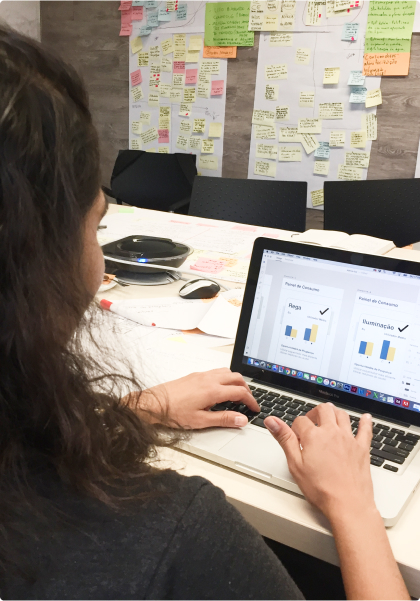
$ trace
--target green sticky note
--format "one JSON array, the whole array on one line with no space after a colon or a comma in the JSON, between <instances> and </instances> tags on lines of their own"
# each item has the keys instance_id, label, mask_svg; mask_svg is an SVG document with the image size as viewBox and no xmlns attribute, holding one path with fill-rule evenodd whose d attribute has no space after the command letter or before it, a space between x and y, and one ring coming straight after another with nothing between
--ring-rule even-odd
<instances>
[{"instance_id":1,"label":"green sticky note","mask_svg":"<svg viewBox=\"0 0 420 601\"><path fill-rule=\"evenodd\" d=\"M416 0L399 0L393 1L371 0L369 3L369 8L366 35L366 39L372 38L379 39L411 39L416 6Z\"/></svg>"},{"instance_id":2,"label":"green sticky note","mask_svg":"<svg viewBox=\"0 0 420 601\"><path fill-rule=\"evenodd\" d=\"M411 39L384 39L366 38L365 43L365 54L370 53L378 54L389 53L395 54L396 53L411 53Z\"/></svg>"},{"instance_id":3,"label":"green sticky note","mask_svg":"<svg viewBox=\"0 0 420 601\"><path fill-rule=\"evenodd\" d=\"M134 207L128 207L121 206L118 210L119 213L134 213L135 211Z\"/></svg>"},{"instance_id":4,"label":"green sticky note","mask_svg":"<svg viewBox=\"0 0 420 601\"><path fill-rule=\"evenodd\" d=\"M248 31L250 8L250 1L235 1L233 2L218 2L206 4L205 23L205 46L254 46L254 31Z\"/></svg>"}]
</instances>

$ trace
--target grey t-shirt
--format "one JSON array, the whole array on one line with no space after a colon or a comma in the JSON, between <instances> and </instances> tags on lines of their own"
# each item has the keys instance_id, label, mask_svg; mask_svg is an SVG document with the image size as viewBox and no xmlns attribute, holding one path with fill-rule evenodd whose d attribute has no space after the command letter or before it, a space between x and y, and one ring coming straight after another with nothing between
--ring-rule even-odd
<instances>
[{"instance_id":1,"label":"grey t-shirt","mask_svg":"<svg viewBox=\"0 0 420 601\"><path fill-rule=\"evenodd\" d=\"M13 577L0 585L0 598L5 599L301 599L302 595L282 565L257 532L226 499L223 492L204 479L197 477L188 478L167 470L154 479L154 486L167 491L154 500L138 504L130 515L120 515L98 501L81 497L63 486L56 478L43 474L41 485L45 495L66 514L80 521L81 526L45 528L38 542L28 537L25 552L36 567L36 580L30 584Z\"/></svg>"}]
</instances>

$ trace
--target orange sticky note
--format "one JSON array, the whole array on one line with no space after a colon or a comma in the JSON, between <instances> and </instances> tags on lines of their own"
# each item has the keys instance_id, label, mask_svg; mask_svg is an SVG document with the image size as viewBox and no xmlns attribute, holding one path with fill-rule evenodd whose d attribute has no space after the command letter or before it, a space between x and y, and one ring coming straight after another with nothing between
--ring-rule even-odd
<instances>
[{"instance_id":1,"label":"orange sticky note","mask_svg":"<svg viewBox=\"0 0 420 601\"><path fill-rule=\"evenodd\" d=\"M409 74L410 53L368 53L364 55L363 75L370 76L405 76Z\"/></svg>"},{"instance_id":2,"label":"orange sticky note","mask_svg":"<svg viewBox=\"0 0 420 601\"><path fill-rule=\"evenodd\" d=\"M203 58L237 58L237 46L229 47L208 46L204 46L203 51Z\"/></svg>"}]
</instances>

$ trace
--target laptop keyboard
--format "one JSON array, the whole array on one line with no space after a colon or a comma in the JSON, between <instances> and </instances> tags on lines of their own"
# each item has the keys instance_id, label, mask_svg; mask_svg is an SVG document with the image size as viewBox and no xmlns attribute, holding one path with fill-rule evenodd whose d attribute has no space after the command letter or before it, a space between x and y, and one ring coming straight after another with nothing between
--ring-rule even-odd
<instances>
[{"instance_id":1,"label":"laptop keyboard","mask_svg":"<svg viewBox=\"0 0 420 601\"><path fill-rule=\"evenodd\" d=\"M239 412L246 416L253 425L265 428L264 419L270 415L281 418L286 423L291 426L296 417L306 415L316 404L311 403L272 391L250 385L249 387L260 406L260 413L252 412L245 404L239 404L230 401L213 406L212 411L222 411L227 410ZM373 423L373 435L370 452L370 464L394 472L398 472L398 466L403 464L418 443L420 437L414 434L398 428L393 428L385 424ZM354 415L350 415L353 434L356 435L360 418Z\"/></svg>"}]
</instances>

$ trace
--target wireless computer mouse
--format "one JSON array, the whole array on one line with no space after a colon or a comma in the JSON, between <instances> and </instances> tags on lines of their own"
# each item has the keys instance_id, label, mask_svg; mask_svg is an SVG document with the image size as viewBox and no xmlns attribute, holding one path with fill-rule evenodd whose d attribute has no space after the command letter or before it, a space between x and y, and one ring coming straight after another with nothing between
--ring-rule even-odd
<instances>
[{"instance_id":1,"label":"wireless computer mouse","mask_svg":"<svg viewBox=\"0 0 420 601\"><path fill-rule=\"evenodd\" d=\"M204 279L195 279L187 281L180 289L179 292L180 297L186 299L207 299L215 297L220 290L220 286L216 283L212 281Z\"/></svg>"}]
</instances>

